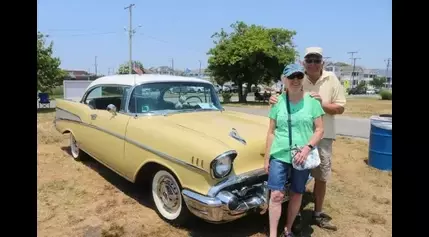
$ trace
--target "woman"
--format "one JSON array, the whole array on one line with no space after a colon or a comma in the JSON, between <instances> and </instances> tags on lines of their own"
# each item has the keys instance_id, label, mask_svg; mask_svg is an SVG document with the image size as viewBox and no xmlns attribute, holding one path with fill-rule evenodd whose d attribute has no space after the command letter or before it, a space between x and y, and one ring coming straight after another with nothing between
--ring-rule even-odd
<instances>
[{"instance_id":1,"label":"woman","mask_svg":"<svg viewBox=\"0 0 429 237\"><path fill-rule=\"evenodd\" d=\"M292 163L301 164L306 160L309 153L318 143L322 139L324 131L322 117L324 113L319 101L304 93L302 86L302 81L304 77L304 70L302 66L298 64L292 64L285 67L282 78L285 88L277 103L273 105L269 114L270 120L266 143L265 162L264 168L268 174L268 187L271 191L269 209L270 237L277 237L278 222L281 215L281 206L285 193L285 185L290 171L290 197L287 214L287 220L283 235L289 237L293 236L291 229L296 216L299 211L306 183L310 174L310 170L298 170L293 168ZM290 135L292 136L293 147L297 146L301 148L293 160L289 143ZM290 111L291 119L291 132L288 128L288 110Z\"/></svg>"}]
</instances>

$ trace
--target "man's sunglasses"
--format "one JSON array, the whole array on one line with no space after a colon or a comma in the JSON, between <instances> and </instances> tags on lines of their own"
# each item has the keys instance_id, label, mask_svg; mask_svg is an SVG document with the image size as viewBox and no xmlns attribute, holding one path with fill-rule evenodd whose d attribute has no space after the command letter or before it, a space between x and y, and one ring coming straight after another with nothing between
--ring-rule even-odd
<instances>
[{"instance_id":1,"label":"man's sunglasses","mask_svg":"<svg viewBox=\"0 0 429 237\"><path fill-rule=\"evenodd\" d=\"M305 59L305 62L308 64L314 63L315 64L319 64L323 61L320 59Z\"/></svg>"},{"instance_id":2,"label":"man's sunglasses","mask_svg":"<svg viewBox=\"0 0 429 237\"><path fill-rule=\"evenodd\" d=\"M290 80L296 79L295 78L300 80L304 78L304 74L302 73L295 73L291 75L286 78Z\"/></svg>"}]
</instances>

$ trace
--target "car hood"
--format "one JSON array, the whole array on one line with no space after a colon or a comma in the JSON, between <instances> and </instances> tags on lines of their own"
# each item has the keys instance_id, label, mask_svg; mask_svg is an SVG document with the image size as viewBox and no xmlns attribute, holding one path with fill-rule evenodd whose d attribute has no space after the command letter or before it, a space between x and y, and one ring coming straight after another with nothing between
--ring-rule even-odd
<instances>
[{"instance_id":1,"label":"car hood","mask_svg":"<svg viewBox=\"0 0 429 237\"><path fill-rule=\"evenodd\" d=\"M238 155L234 162L234 173L238 174L263 167L263 156L265 148L267 130L269 123L268 117L229 111L223 111L221 112L213 111L207 112L197 112L189 113L171 114L165 117L168 123L197 136L199 141L204 142L208 149L216 149L217 155L229 150L236 150ZM208 142L214 145L212 148L207 144L207 140L212 142ZM216 157L211 157L205 162L210 162Z\"/></svg>"}]
</instances>

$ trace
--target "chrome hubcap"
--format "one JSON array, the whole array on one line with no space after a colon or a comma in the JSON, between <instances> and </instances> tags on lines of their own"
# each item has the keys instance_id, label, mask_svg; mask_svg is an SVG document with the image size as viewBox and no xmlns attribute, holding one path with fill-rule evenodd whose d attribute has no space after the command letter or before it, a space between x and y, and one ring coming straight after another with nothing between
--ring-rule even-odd
<instances>
[{"instance_id":1,"label":"chrome hubcap","mask_svg":"<svg viewBox=\"0 0 429 237\"><path fill-rule=\"evenodd\" d=\"M157 195L160 199L164 205L165 210L166 210L171 213L176 213L180 206L180 193L179 189L173 180L172 180L168 177L164 176L159 179L158 184L157 191Z\"/></svg>"}]
</instances>

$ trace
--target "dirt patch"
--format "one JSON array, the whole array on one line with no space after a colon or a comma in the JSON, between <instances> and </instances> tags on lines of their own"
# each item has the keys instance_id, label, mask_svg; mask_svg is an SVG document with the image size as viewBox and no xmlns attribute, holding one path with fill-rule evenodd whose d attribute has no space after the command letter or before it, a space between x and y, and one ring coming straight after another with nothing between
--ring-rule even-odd
<instances>
[{"instance_id":1,"label":"dirt patch","mask_svg":"<svg viewBox=\"0 0 429 237\"><path fill-rule=\"evenodd\" d=\"M377 99L379 98L348 98L346 107L345 111L343 115L354 117L358 117L367 118L371 117L372 115L385 114L392 114L392 101Z\"/></svg>"},{"instance_id":2,"label":"dirt patch","mask_svg":"<svg viewBox=\"0 0 429 237\"><path fill-rule=\"evenodd\" d=\"M360 98L358 97L356 98L347 98L347 102L345 111L343 115L352 117L367 118L371 117L372 115L385 114L392 114L392 101L382 100L377 98L369 97L364 97ZM237 102L232 102L228 103L224 103L223 106L236 107L250 108L263 109L268 109L269 107L268 103L256 102L239 103Z\"/></svg>"},{"instance_id":3,"label":"dirt patch","mask_svg":"<svg viewBox=\"0 0 429 237\"><path fill-rule=\"evenodd\" d=\"M158 217L154 210L150 195L144 187L138 187L125 180L93 160L82 162L73 161L69 155L68 136L59 134L53 126L53 113L38 114L38 214L38 236L83 236L87 237L112 236L131 236L135 237L152 236L246 236L266 236L268 228L268 216L251 215L232 223L220 225L210 224L197 220L187 228L176 228L166 223ZM337 232L327 232L315 226L308 226L305 231L313 236L392 236L392 173L379 171L370 167L364 162L368 157L368 142L340 137L334 144L333 173L332 181L328 186L328 191L325 209L333 218L334 223L340 228ZM308 219L313 204L309 202L303 211L304 221Z\"/></svg>"}]
</instances>

